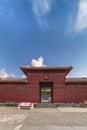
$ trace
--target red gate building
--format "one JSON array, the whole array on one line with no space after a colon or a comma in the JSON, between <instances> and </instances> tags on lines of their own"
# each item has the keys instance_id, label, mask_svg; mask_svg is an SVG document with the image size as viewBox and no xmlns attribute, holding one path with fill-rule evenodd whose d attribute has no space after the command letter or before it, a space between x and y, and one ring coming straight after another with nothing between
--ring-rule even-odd
<instances>
[{"instance_id":1,"label":"red gate building","mask_svg":"<svg viewBox=\"0 0 87 130\"><path fill-rule=\"evenodd\" d=\"M26 79L10 78L1 78L0 81L0 102L31 102L38 103L43 102L62 103L83 103L86 99L87 101L87 79L85 78L66 78L67 74L72 70L72 66L64 67L32 67L22 66L19 68L23 71L27 78Z\"/></svg>"}]
</instances>

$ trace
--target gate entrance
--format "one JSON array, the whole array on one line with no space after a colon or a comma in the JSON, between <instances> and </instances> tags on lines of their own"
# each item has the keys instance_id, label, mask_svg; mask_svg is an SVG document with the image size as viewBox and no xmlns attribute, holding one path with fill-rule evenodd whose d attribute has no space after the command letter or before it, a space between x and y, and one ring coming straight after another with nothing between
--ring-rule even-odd
<instances>
[{"instance_id":1,"label":"gate entrance","mask_svg":"<svg viewBox=\"0 0 87 130\"><path fill-rule=\"evenodd\" d=\"M52 90L53 82L40 82L40 99L41 103L51 103L52 101Z\"/></svg>"}]
</instances>

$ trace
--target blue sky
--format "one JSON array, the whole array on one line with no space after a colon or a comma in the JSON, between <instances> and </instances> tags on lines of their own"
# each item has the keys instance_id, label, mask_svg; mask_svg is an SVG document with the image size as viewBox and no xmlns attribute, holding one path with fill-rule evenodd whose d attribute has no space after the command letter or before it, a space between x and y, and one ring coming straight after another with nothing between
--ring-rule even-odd
<instances>
[{"instance_id":1,"label":"blue sky","mask_svg":"<svg viewBox=\"0 0 87 130\"><path fill-rule=\"evenodd\" d=\"M71 77L87 77L87 0L34 0L0 0L0 76L7 75L11 76L15 76L20 77L23 73L20 71L19 66L26 65L32 65L32 60L35 59L38 61L40 59L42 60L42 64L44 64L47 66L68 66L72 65L74 67L71 73L70 74ZM41 56L42 58L39 57Z\"/></svg>"}]
</instances>

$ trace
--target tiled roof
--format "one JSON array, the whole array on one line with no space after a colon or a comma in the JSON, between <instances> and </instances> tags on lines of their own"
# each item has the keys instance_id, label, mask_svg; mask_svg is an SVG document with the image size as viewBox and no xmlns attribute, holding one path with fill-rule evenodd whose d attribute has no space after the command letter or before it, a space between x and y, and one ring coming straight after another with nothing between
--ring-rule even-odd
<instances>
[{"instance_id":1,"label":"tiled roof","mask_svg":"<svg viewBox=\"0 0 87 130\"><path fill-rule=\"evenodd\" d=\"M65 83L87 83L87 78L67 78L65 81Z\"/></svg>"},{"instance_id":2,"label":"tiled roof","mask_svg":"<svg viewBox=\"0 0 87 130\"><path fill-rule=\"evenodd\" d=\"M58 70L63 69L72 69L72 66L62 67L61 66L55 67L34 67L24 66L20 66L21 69L34 70L39 69L43 69L43 70L47 69L45 70L54 69L52 70L58 69L56 70L60 69Z\"/></svg>"},{"instance_id":3,"label":"tiled roof","mask_svg":"<svg viewBox=\"0 0 87 130\"><path fill-rule=\"evenodd\" d=\"M66 74L68 74L70 70L72 70L73 67L71 66L63 67L57 66L59 67L35 67L25 66L21 66L20 68L26 75L28 70L28 72L37 71L60 71L58 70L62 71L66 71Z\"/></svg>"},{"instance_id":4,"label":"tiled roof","mask_svg":"<svg viewBox=\"0 0 87 130\"><path fill-rule=\"evenodd\" d=\"M12 78L8 77L6 78L0 78L0 83L5 83L3 82L8 83L12 83L10 82L15 83L27 83L27 79L17 78Z\"/></svg>"}]
</instances>

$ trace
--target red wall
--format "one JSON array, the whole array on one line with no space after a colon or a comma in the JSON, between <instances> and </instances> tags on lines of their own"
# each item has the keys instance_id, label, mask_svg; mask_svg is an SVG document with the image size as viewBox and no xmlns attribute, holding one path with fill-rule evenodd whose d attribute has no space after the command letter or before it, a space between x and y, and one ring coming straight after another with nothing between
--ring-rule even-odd
<instances>
[{"instance_id":1,"label":"red wall","mask_svg":"<svg viewBox=\"0 0 87 130\"><path fill-rule=\"evenodd\" d=\"M4 84L0 84L0 102L24 102L22 101L27 102L27 101L31 102L29 101L34 102L38 102L39 100L39 88L35 87L33 88L32 89L33 85L23 84L14 84L16 83L9 84L11 83L7 84L6 83Z\"/></svg>"},{"instance_id":2,"label":"red wall","mask_svg":"<svg viewBox=\"0 0 87 130\"><path fill-rule=\"evenodd\" d=\"M55 85L55 87L53 92L54 98L53 96L55 104L57 102L74 103L83 103L85 99L86 101L87 99L87 84L68 84L62 85L62 88L60 84L59 84ZM57 85L58 87L56 87Z\"/></svg>"},{"instance_id":3,"label":"red wall","mask_svg":"<svg viewBox=\"0 0 87 130\"><path fill-rule=\"evenodd\" d=\"M77 102L84 102L82 101L87 100L87 84L79 84L77 85L76 94L76 98Z\"/></svg>"},{"instance_id":4,"label":"red wall","mask_svg":"<svg viewBox=\"0 0 87 130\"><path fill-rule=\"evenodd\" d=\"M68 84L64 83L65 81L65 72L48 72L48 78L49 79L45 80L45 76L44 76L46 72L42 73L43 72L39 72L35 73L28 73L27 75L28 79L28 83L0 83L0 102L24 102L28 101L31 102L40 102L40 87L39 82L53 82L53 90L52 88L53 102L56 103L60 102L71 103L76 102L76 103L80 102L84 102L82 101L87 100L87 84L75 84L70 83Z\"/></svg>"},{"instance_id":5,"label":"red wall","mask_svg":"<svg viewBox=\"0 0 87 130\"><path fill-rule=\"evenodd\" d=\"M55 83L64 83L65 79L65 73L63 72L57 73L59 72L55 73L57 72L53 73L55 72L50 72L46 73L48 72L41 73L43 72L40 72L36 73L27 73L28 81L30 83L34 83L32 84L37 83L38 83L42 81L42 82L46 82L47 81L48 82L53 81ZM49 74L48 75L48 80L45 80L45 73Z\"/></svg>"}]
</instances>

